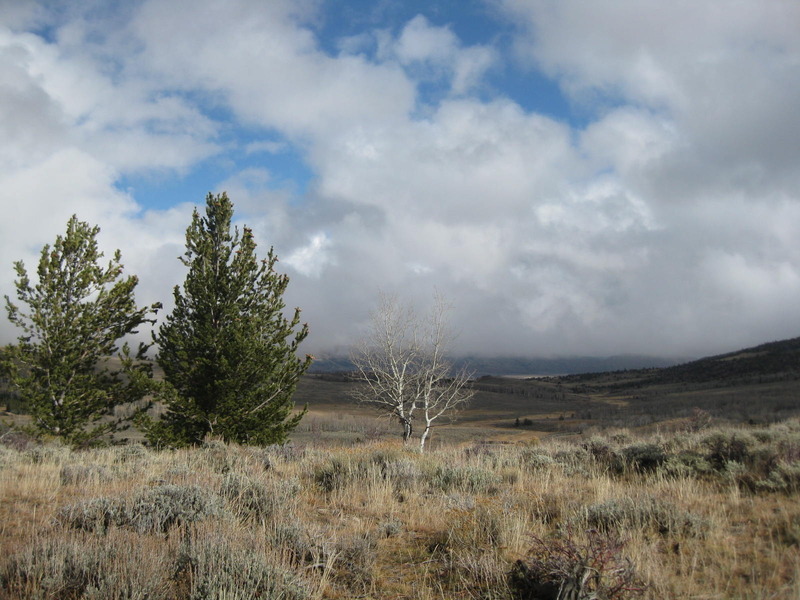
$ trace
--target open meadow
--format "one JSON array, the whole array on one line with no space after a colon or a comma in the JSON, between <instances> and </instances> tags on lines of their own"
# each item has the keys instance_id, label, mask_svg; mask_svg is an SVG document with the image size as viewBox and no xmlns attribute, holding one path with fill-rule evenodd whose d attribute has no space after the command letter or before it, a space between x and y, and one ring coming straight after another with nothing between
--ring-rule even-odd
<instances>
[{"instance_id":1,"label":"open meadow","mask_svg":"<svg viewBox=\"0 0 800 600\"><path fill-rule=\"evenodd\" d=\"M295 444L264 448L227 445L213 441L192 450L156 451L137 444L78 452L54 445L0 448L0 598L117 599L376 598L798 598L800 587L800 420L757 427L714 427L642 436L622 428L584 436L549 438L540 443L453 443L423 454L382 439L343 444Z\"/></svg>"},{"instance_id":2,"label":"open meadow","mask_svg":"<svg viewBox=\"0 0 800 600\"><path fill-rule=\"evenodd\" d=\"M800 420L798 416L796 360L773 370L763 366L769 352L753 365L725 357L689 367L538 379L483 377L472 383L477 395L455 421L437 427L424 455L416 450L417 433L406 448L400 440L401 426L349 400L353 381L343 374L314 374L303 378L295 399L310 409L285 446L249 447L209 440L200 448L172 450L144 447L134 431L128 444L83 451L33 442L9 430L0 444L0 599L118 600L288 599L449 599L800 598ZM25 415L6 413L6 419L25 420ZM735 366L736 377L717 368Z\"/></svg>"}]
</instances>

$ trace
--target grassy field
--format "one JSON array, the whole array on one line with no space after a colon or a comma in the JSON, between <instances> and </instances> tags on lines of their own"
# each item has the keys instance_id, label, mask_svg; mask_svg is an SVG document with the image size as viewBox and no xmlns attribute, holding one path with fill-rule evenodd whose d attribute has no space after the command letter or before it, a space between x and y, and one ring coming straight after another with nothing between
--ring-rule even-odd
<instances>
[{"instance_id":1,"label":"grassy field","mask_svg":"<svg viewBox=\"0 0 800 600\"><path fill-rule=\"evenodd\" d=\"M436 426L431 441L433 446L474 441L529 442L554 436L563 437L587 435L610 428L623 427L642 432L668 432L682 429L699 411L718 424L764 425L800 415L800 360L791 369L766 375L741 369L736 377L683 382L678 376L668 377L670 369L660 369L539 378L482 377L474 382L475 396L465 409ZM338 374L314 374L303 377L295 396L296 404L309 406L309 413L293 437L302 442L327 440L342 444L400 436L400 426L352 402L350 391L358 384Z\"/></svg>"},{"instance_id":2,"label":"grassy field","mask_svg":"<svg viewBox=\"0 0 800 600\"><path fill-rule=\"evenodd\" d=\"M354 440L264 448L240 447L213 441L198 449L155 452L138 444L80 452L57 446L0 447L0 598L78 599L413 598L559 598L609 598L800 598L800 420L755 427L716 427L689 420L682 431L645 435L624 428L572 437L551 437L540 443L444 443L422 456L375 432L375 439ZM348 427L360 428L352 419L343 418Z\"/></svg>"},{"instance_id":3,"label":"grassy field","mask_svg":"<svg viewBox=\"0 0 800 600\"><path fill-rule=\"evenodd\" d=\"M729 355L682 367L538 379L483 377L474 382L475 398L454 422L438 425L425 455L400 444L400 425L350 401L351 380L336 374L305 376L295 398L310 409L287 445L264 448L235 446L210 439L202 448L158 451L142 446L135 431L127 445L78 452L56 445L34 443L13 432L0 433L0 599L114 600L349 599L487 599L594 600L634 598L800 598L800 406L798 395L800 343ZM5 421L25 422L25 414L7 413Z\"/></svg>"}]
</instances>

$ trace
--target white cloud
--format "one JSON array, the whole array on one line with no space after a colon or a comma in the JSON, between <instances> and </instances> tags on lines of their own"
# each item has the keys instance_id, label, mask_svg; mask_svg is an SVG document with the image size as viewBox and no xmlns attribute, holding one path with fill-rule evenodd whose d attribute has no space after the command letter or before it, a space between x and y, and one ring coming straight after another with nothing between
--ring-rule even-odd
<instances>
[{"instance_id":1,"label":"white cloud","mask_svg":"<svg viewBox=\"0 0 800 600\"><path fill-rule=\"evenodd\" d=\"M683 142L663 167L683 171L696 182L727 176L733 169L768 170L782 182L788 178L797 183L796 165L800 150L794 142L800 135L800 122L792 116L800 100L800 38L795 34L800 17L800 5L792 2L763 3L753 0L727 4L710 1L688 1L662 3L629 1L588 3L572 0L555 3L539 0L507 0L499 3L527 27L518 39L521 53L559 79L565 91L578 101L603 97L614 103L624 103L664 113L658 120L671 119ZM692 173L692 163L703 171Z\"/></svg>"},{"instance_id":2,"label":"white cloud","mask_svg":"<svg viewBox=\"0 0 800 600\"><path fill-rule=\"evenodd\" d=\"M319 50L312 34L297 17L297 9L312 3L297 3L284 0L257 4L243 0L228 2L224 5L208 0L191 3L191 19L186 18L185 6L180 3L146 2L133 23L133 29L143 45L141 56L142 68L153 69L165 84L181 89L204 89L217 93L247 122L273 125L294 136L319 135L328 130L343 130L358 123L383 121L402 117L414 103L414 89L397 67L372 64L361 56L347 55L333 59Z\"/></svg>"},{"instance_id":3,"label":"white cloud","mask_svg":"<svg viewBox=\"0 0 800 600\"><path fill-rule=\"evenodd\" d=\"M481 78L497 59L496 53L492 48L484 46L473 46L464 48L454 33L447 27L432 26L423 15L418 15L407 23L395 41L384 40L383 48L381 54L385 60L391 55L410 70L411 75L423 80L444 78L449 81L451 93L457 95L465 94L480 83Z\"/></svg>"},{"instance_id":4,"label":"white cloud","mask_svg":"<svg viewBox=\"0 0 800 600\"><path fill-rule=\"evenodd\" d=\"M424 303L436 285L454 301L463 350L531 353L704 352L798 334L800 310L795 307L800 275L799 161L800 41L794 30L798 9L791 3L740 2L722 8L715 2L646 3L512 0L497 3L524 25L516 41L520 55L558 81L584 122L580 127L527 111L499 91L489 101L475 93L495 65L514 70L501 45L466 45L449 26L435 26L423 16L348 38L335 55L323 49L314 32L326 5L315 2L145 2L121 10L27 11L25 3L3 4L5 28L0 28L0 135L13 142L0 148L0 197L6 218L0 224L1 285L9 290L12 259L34 260L36 250L59 234L71 213L101 225L105 248L121 247L126 265L141 276L142 301L169 300L169 290L184 277L178 260L192 207L146 212L116 186L122 175L159 170L185 172L227 147L240 129L249 135L240 144L248 162L217 183L235 202L238 220L253 226L260 251L273 244L292 280L286 301L301 306L311 325L313 350L347 344L382 288ZM275 172L270 161L301 153L312 175L303 198ZM47 24L48 38L23 31ZM442 94L422 94L433 82Z\"/></svg>"},{"instance_id":5,"label":"white cloud","mask_svg":"<svg viewBox=\"0 0 800 600\"><path fill-rule=\"evenodd\" d=\"M330 245L330 241L324 233L317 233L311 237L307 245L297 249L286 258L286 263L303 275L307 277L318 278L327 264L331 260L327 250Z\"/></svg>"}]
</instances>

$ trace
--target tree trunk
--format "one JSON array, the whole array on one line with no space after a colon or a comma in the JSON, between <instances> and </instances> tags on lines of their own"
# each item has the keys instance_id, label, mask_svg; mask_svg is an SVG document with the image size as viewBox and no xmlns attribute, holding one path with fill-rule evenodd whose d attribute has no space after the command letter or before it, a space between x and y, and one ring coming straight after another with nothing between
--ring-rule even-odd
<instances>
[{"instance_id":1,"label":"tree trunk","mask_svg":"<svg viewBox=\"0 0 800 600\"><path fill-rule=\"evenodd\" d=\"M403 431L403 442L405 446L411 437L413 432L413 428L412 424L410 420L403 420L402 422L404 430Z\"/></svg>"},{"instance_id":2,"label":"tree trunk","mask_svg":"<svg viewBox=\"0 0 800 600\"><path fill-rule=\"evenodd\" d=\"M430 434L432 427L430 423L427 423L424 431L420 439L420 453L424 453L425 444Z\"/></svg>"}]
</instances>

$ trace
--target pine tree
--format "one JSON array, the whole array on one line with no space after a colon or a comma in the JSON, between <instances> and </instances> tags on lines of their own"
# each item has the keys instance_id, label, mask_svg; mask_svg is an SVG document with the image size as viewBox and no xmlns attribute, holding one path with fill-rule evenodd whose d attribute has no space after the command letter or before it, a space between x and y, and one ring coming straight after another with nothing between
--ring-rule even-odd
<instances>
[{"instance_id":1,"label":"pine tree","mask_svg":"<svg viewBox=\"0 0 800 600\"><path fill-rule=\"evenodd\" d=\"M182 289L177 285L174 291L175 307L159 330L156 340L160 348L157 360L175 393L167 402L167 411L161 421L152 425L148 434L151 441L175 445L198 444L208 435L239 443L264 444L281 443L298 424L305 411L292 415L292 399L298 380L311 363L311 357L298 358L298 346L308 334L308 325L300 325L300 310L295 308L292 320L285 318L283 297L289 278L274 271L277 258L271 248L265 260L258 261L253 233L248 227L231 232L233 206L226 194L207 195L205 217L195 211L186 234L186 251L181 260L189 270Z\"/></svg>"},{"instance_id":2,"label":"pine tree","mask_svg":"<svg viewBox=\"0 0 800 600\"><path fill-rule=\"evenodd\" d=\"M110 434L127 427L126 421L147 407L141 406L127 414L115 414L115 408L140 401L151 390L152 367L145 354L148 347L142 343L133 355L127 342L119 351L118 342L144 323L153 323L148 314L161 306L157 304L142 308L136 306L133 292L139 280L134 276L123 278L120 251L104 266L99 263L104 254L98 250L96 238L100 230L73 216L68 222L66 236L57 236L54 246L44 245L38 265L38 282L32 283L22 261L14 263L17 279L15 283L17 299L28 307L27 313L5 296L8 319L23 331L16 344L7 348L2 359L10 381L33 418L30 434L55 436L76 447L98 444ZM116 353L119 364L111 359Z\"/></svg>"}]
</instances>

